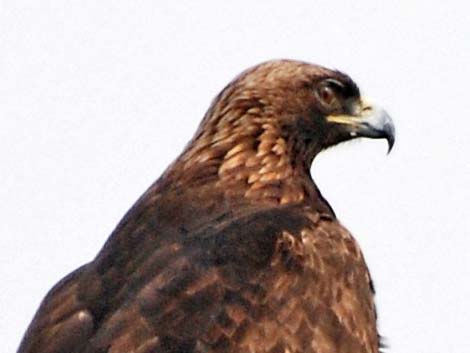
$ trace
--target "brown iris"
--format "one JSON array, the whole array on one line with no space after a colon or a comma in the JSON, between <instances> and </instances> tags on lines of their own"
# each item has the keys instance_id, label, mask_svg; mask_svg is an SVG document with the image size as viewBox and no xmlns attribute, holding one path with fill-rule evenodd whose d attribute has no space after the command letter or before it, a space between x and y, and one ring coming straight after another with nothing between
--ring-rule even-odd
<instances>
[{"instance_id":1,"label":"brown iris","mask_svg":"<svg viewBox=\"0 0 470 353\"><path fill-rule=\"evenodd\" d=\"M331 111L335 110L339 108L339 103L334 88L330 86L332 85L327 84L323 84L318 88L317 92L317 96L321 104L326 110Z\"/></svg>"}]
</instances>

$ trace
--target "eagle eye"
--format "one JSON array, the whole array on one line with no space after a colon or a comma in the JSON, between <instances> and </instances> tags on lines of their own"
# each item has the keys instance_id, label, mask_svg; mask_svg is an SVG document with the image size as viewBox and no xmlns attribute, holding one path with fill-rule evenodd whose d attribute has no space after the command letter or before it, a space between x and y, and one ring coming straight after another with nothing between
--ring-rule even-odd
<instances>
[{"instance_id":1,"label":"eagle eye","mask_svg":"<svg viewBox=\"0 0 470 353\"><path fill-rule=\"evenodd\" d=\"M331 84L326 83L321 85L320 86L317 90L317 96L320 102L326 109L331 110L338 108L339 104L337 96L335 91Z\"/></svg>"}]
</instances>

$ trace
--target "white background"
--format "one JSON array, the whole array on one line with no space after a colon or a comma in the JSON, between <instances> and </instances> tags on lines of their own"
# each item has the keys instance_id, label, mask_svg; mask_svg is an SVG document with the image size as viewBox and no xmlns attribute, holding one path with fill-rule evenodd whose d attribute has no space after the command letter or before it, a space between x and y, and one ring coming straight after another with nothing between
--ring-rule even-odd
<instances>
[{"instance_id":1,"label":"white background","mask_svg":"<svg viewBox=\"0 0 470 353\"><path fill-rule=\"evenodd\" d=\"M14 352L42 297L53 284L70 271L93 258L123 214L180 151L191 136L212 99L225 84L243 69L270 58L295 58L347 71L366 94L387 108L397 127L396 149L386 157L386 142L367 140L348 143L323 153L314 163L313 177L341 220L359 240L376 283L380 330L393 352L469 352L470 278L469 150L470 122L470 39L469 10L463 1L257 1L237 1L230 5L208 1L42 1L0 0L0 320L1 352Z\"/></svg>"}]
</instances>

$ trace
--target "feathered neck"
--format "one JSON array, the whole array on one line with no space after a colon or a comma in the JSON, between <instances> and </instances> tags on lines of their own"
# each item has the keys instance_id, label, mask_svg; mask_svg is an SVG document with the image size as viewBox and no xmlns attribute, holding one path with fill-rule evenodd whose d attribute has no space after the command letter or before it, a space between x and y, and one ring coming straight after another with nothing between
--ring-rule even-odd
<instances>
[{"instance_id":1,"label":"feathered neck","mask_svg":"<svg viewBox=\"0 0 470 353\"><path fill-rule=\"evenodd\" d=\"M242 199L248 203L262 205L308 204L317 208L323 212L332 213L331 209L318 190L310 175L310 168L314 153L312 150L301 150L307 148L304 143L290 138L289 131L284 131L282 126L278 126L261 107L257 106L245 111L243 116L230 120L204 119L203 124L185 150L165 174L162 181L166 189L190 192L222 193L227 200L238 200ZM311 143L308 148L315 148L315 144Z\"/></svg>"}]
</instances>

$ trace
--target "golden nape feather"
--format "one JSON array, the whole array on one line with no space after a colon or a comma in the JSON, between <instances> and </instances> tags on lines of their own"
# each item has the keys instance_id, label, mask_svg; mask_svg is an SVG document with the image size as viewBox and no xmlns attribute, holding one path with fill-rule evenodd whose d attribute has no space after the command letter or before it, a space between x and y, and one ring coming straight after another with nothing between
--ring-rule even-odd
<instances>
[{"instance_id":1,"label":"golden nape feather","mask_svg":"<svg viewBox=\"0 0 470 353\"><path fill-rule=\"evenodd\" d=\"M377 353L380 345L377 329L373 287L367 266L356 241L340 223L311 178L310 169L315 156L328 147L358 137L385 138L392 147L394 140L393 122L385 111L364 101L356 84L345 74L307 63L279 59L261 64L242 73L219 94L211 105L194 137L176 160L125 215L94 260L75 271L61 281L47 294L27 331L19 348L18 353L220 353L224 352L269 353Z\"/></svg>"}]
</instances>

